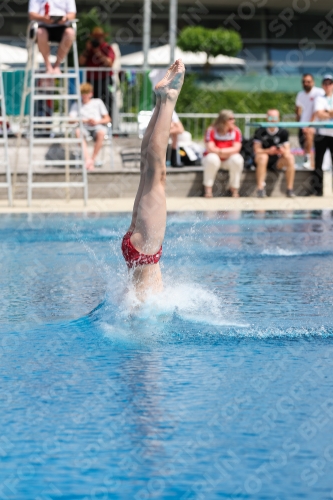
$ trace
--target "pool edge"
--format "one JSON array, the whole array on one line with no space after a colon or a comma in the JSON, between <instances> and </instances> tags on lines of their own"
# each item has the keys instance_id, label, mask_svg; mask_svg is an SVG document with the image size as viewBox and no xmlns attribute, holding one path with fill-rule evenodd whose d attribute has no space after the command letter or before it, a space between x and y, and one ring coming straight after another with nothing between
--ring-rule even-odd
<instances>
[{"instance_id":1,"label":"pool edge","mask_svg":"<svg viewBox=\"0 0 333 500\"><path fill-rule=\"evenodd\" d=\"M167 212L213 211L250 211L271 210L275 211L314 210L333 210L333 196L319 197L311 197L298 197L291 199L284 197L275 197L260 199L252 197L240 198L236 199L224 197L220 197L209 199L198 197L179 198L173 197L167 198ZM11 208L4 199L0 201L0 214L39 213L59 213L82 212L131 212L133 207L134 198L123 198L101 199L89 199L86 207L81 199L74 199L69 201L63 200L45 199L33 200L32 205L28 208L26 200L15 200Z\"/></svg>"}]
</instances>

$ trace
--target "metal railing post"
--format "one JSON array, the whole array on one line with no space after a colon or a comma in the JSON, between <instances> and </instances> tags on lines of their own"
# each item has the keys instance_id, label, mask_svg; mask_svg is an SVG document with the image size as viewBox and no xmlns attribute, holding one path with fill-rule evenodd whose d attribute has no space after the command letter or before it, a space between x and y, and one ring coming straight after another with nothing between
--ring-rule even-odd
<instances>
[{"instance_id":1,"label":"metal railing post","mask_svg":"<svg viewBox=\"0 0 333 500\"><path fill-rule=\"evenodd\" d=\"M175 60L176 39L177 27L177 12L178 4L177 0L170 0L169 23L169 33L170 55L170 66Z\"/></svg>"}]
</instances>

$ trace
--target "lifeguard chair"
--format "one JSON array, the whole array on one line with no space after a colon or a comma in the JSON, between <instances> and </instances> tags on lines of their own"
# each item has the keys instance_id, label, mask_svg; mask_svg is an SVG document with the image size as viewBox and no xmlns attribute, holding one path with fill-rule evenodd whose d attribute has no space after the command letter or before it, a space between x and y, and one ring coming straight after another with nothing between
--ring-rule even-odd
<instances>
[{"instance_id":1,"label":"lifeguard chair","mask_svg":"<svg viewBox=\"0 0 333 500\"><path fill-rule=\"evenodd\" d=\"M29 143L28 190L27 194L28 206L31 205L34 188L66 188L66 199L70 199L70 188L82 188L84 204L87 205L88 193L88 184L84 158L83 141L84 136L82 124L79 67L76 36L72 44L74 71L69 72L67 56L62 64L61 73L54 75L48 74L38 67L36 55L38 48L36 43L38 24L35 20L29 24L27 31L27 39L28 59L25 71L21 105L14 177L14 187L15 185L19 151L23 131L26 131ZM64 166L64 181L35 182L34 175L40 166ZM64 152L64 158L42 159L36 157L36 145L58 145ZM57 102L57 113L50 116L38 116L38 104L42 101L51 101L53 110ZM76 102L78 107L78 117L74 118L69 116L69 106L70 102ZM74 121L80 128L80 138L73 137L71 133ZM76 19L70 23L76 34L77 28ZM81 180L71 180L72 176L76 176L81 175ZM29 103L27 115L25 111L27 98ZM50 46L58 46L58 43L50 42ZM69 149L74 146L76 155ZM69 170L75 166L75 170Z\"/></svg>"}]
</instances>

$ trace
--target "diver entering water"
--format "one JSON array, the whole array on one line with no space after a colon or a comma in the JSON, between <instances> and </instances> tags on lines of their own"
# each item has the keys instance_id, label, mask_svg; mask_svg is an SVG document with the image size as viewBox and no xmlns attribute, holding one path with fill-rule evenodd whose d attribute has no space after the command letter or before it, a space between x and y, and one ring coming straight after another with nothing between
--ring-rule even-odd
<instances>
[{"instance_id":1,"label":"diver entering water","mask_svg":"<svg viewBox=\"0 0 333 500\"><path fill-rule=\"evenodd\" d=\"M141 300L145 298L147 291L161 291L163 287L159 261L162 254L162 247L166 226L166 199L165 195L166 167L165 160L173 111L184 80L185 67L180 59L169 67L165 77L155 86L156 106L142 141L141 150L140 175L140 181L134 204L131 224L122 241L122 252L129 269L132 269L132 277L137 297Z\"/></svg>"}]
</instances>

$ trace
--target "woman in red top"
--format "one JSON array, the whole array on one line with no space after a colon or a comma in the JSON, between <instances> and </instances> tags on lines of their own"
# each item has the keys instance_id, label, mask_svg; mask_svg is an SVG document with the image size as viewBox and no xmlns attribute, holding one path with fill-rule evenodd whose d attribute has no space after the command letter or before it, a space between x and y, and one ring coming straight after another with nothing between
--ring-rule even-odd
<instances>
[{"instance_id":1,"label":"woman in red top","mask_svg":"<svg viewBox=\"0 0 333 500\"><path fill-rule=\"evenodd\" d=\"M235 119L232 110L222 110L212 126L208 128L205 139L206 149L203 160L204 172L204 196L210 198L213 196L212 191L213 186L218 170L221 169L229 171L229 184L232 197L239 197L240 178L244 165L244 160L240 153L242 142L242 137L241 132L235 124Z\"/></svg>"}]
</instances>

